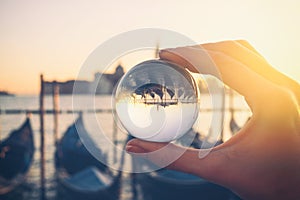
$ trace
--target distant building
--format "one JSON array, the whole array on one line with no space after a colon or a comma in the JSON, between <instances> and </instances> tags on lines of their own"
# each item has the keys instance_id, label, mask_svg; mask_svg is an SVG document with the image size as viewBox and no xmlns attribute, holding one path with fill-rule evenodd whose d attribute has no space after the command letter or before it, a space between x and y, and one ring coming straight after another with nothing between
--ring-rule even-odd
<instances>
[{"instance_id":1,"label":"distant building","mask_svg":"<svg viewBox=\"0 0 300 200\"><path fill-rule=\"evenodd\" d=\"M0 91L0 96L15 96L15 95L6 91Z\"/></svg>"},{"instance_id":2,"label":"distant building","mask_svg":"<svg viewBox=\"0 0 300 200\"><path fill-rule=\"evenodd\" d=\"M93 81L79 80L70 80L63 82L51 81L53 82L44 82L45 94L52 94L53 90L53 87L56 83L59 87L59 93L62 94L110 94L112 93L114 88L120 79L124 74L124 70L122 66L120 65L119 64L113 74L105 74L99 72L95 73ZM74 88L74 85L76 85L76 88Z\"/></svg>"}]
</instances>

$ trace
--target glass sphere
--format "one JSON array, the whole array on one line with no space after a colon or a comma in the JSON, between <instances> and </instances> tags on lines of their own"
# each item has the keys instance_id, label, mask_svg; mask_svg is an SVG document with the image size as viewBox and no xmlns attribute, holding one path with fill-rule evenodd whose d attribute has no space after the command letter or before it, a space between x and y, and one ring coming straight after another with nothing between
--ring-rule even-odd
<instances>
[{"instance_id":1,"label":"glass sphere","mask_svg":"<svg viewBox=\"0 0 300 200\"><path fill-rule=\"evenodd\" d=\"M162 142L168 142L179 138L192 128L198 115L199 101L199 91L195 82L191 74L185 69L167 61L157 60L150 60L141 63L132 68L123 76L118 85L115 94L115 108L118 119L126 130L134 137L149 141Z\"/></svg>"}]
</instances>

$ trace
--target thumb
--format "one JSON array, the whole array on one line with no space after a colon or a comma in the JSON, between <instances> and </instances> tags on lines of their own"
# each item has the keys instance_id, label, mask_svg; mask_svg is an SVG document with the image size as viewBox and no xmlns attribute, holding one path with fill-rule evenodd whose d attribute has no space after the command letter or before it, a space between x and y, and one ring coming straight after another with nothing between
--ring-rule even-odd
<instances>
[{"instance_id":1,"label":"thumb","mask_svg":"<svg viewBox=\"0 0 300 200\"><path fill-rule=\"evenodd\" d=\"M129 141L126 146L126 151L128 151L130 153L137 153L137 154L153 152L158 150L168 145L168 143L156 142L151 142L138 139L133 139Z\"/></svg>"},{"instance_id":2,"label":"thumb","mask_svg":"<svg viewBox=\"0 0 300 200\"><path fill-rule=\"evenodd\" d=\"M226 156L227 152L226 148L222 148L218 147L218 149L213 148L210 153L206 156L202 158L199 157L199 153L204 150L188 148L176 145L172 143L162 143L145 141L137 139L133 139L128 142L126 148L127 152L137 155L149 160L155 164L161 167L167 167L167 168L197 175L208 180L222 185L226 181L225 172L224 173L221 171L226 170Z\"/></svg>"},{"instance_id":3,"label":"thumb","mask_svg":"<svg viewBox=\"0 0 300 200\"><path fill-rule=\"evenodd\" d=\"M174 166L179 157L184 154L187 149L176 145L172 143L151 142L138 139L132 139L127 143L126 147L126 151L131 154L138 157L144 158L151 161L153 163L159 167L163 168L164 167L173 168L174 170Z\"/></svg>"}]
</instances>

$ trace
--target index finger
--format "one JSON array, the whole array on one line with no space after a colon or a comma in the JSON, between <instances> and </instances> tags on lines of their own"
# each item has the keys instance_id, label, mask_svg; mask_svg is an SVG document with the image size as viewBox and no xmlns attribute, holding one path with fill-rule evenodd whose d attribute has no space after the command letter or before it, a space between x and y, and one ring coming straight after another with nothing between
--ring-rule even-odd
<instances>
[{"instance_id":1,"label":"index finger","mask_svg":"<svg viewBox=\"0 0 300 200\"><path fill-rule=\"evenodd\" d=\"M278 71L269 64L247 41L243 40L238 40L236 41L224 41L215 43L211 43L203 44L202 47L209 51L215 51L223 53L232 58L244 64L248 68L252 71L258 74L276 85L282 86L292 91L300 103L300 88L299 83L286 76L286 75Z\"/></svg>"},{"instance_id":2,"label":"index finger","mask_svg":"<svg viewBox=\"0 0 300 200\"><path fill-rule=\"evenodd\" d=\"M220 79L226 84L237 91L244 96L245 96L250 106L264 97L266 92L270 90L274 87L271 82L268 81L261 76L251 70L238 61L220 52L211 51L203 49L199 44L195 46L181 47L178 48L162 50L159 54L161 59L164 59L170 61L187 68L193 72L212 75Z\"/></svg>"}]
</instances>

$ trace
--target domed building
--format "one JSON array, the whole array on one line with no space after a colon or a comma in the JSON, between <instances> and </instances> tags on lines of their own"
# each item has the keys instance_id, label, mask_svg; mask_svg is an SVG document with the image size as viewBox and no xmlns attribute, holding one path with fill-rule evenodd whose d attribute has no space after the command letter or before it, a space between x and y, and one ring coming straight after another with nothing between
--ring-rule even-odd
<instances>
[{"instance_id":1,"label":"domed building","mask_svg":"<svg viewBox=\"0 0 300 200\"><path fill-rule=\"evenodd\" d=\"M116 68L114 73L113 74L103 73L98 72L94 74L94 79L93 81L81 80L68 80L64 82L53 81L51 82L48 81L44 82L45 92L45 94L52 94L53 90L53 87L55 84L59 86L59 93L62 94L100 94L98 95L105 94L112 94L114 88L118 82L124 74L124 68L119 64ZM76 93L74 93L73 88L76 81Z\"/></svg>"}]
</instances>

